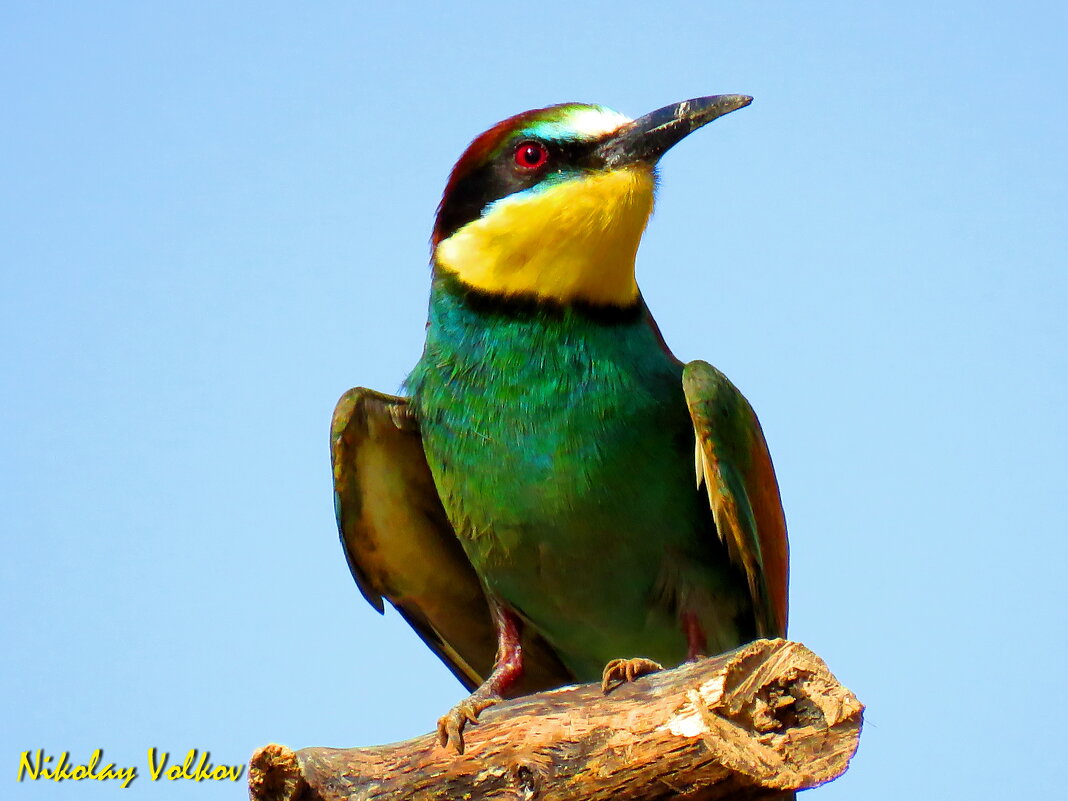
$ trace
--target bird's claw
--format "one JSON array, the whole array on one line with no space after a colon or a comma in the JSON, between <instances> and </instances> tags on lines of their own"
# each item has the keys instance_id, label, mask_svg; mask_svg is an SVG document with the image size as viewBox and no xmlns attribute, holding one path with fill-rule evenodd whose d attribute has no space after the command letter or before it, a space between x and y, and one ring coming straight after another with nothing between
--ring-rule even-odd
<instances>
[{"instance_id":1,"label":"bird's claw","mask_svg":"<svg viewBox=\"0 0 1068 801\"><path fill-rule=\"evenodd\" d=\"M616 659L609 662L604 669L601 682L602 692L606 694L616 687L624 683L631 682L642 676L662 670L663 666L652 660L640 657L625 659Z\"/></svg>"},{"instance_id":2,"label":"bird's claw","mask_svg":"<svg viewBox=\"0 0 1068 801\"><path fill-rule=\"evenodd\" d=\"M444 747L453 746L458 754L463 754L465 747L463 732L467 722L477 726L478 720L478 715L486 708L497 703L501 699L496 696L489 696L479 697L473 694L459 703L438 720L437 729L439 744Z\"/></svg>"}]
</instances>

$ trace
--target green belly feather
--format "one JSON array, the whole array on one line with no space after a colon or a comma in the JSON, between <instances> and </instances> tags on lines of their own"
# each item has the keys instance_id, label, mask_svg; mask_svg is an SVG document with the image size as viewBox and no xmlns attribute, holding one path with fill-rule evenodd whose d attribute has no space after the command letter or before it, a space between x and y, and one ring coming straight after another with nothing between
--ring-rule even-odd
<instances>
[{"instance_id":1,"label":"green belly feather","mask_svg":"<svg viewBox=\"0 0 1068 801\"><path fill-rule=\"evenodd\" d=\"M663 350L654 331L638 313L628 319L607 321L575 309L531 307L521 311L472 306L445 280L434 285L426 350L407 382L421 423L426 455L445 508L475 568L489 591L509 604L556 647L565 663L584 681L598 678L605 662L617 657L646 656L667 665L682 662L688 648L677 617L681 608L697 613L714 651L728 649L752 638L748 593L715 534L705 496L696 490L693 463L694 434L681 387L682 367Z\"/></svg>"}]
</instances>

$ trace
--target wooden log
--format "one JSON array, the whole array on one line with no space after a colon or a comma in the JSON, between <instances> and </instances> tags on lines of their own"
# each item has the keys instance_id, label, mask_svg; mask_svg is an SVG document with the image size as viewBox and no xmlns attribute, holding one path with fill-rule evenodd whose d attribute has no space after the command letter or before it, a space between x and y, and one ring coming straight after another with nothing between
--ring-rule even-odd
<instances>
[{"instance_id":1,"label":"wooden log","mask_svg":"<svg viewBox=\"0 0 1068 801\"><path fill-rule=\"evenodd\" d=\"M776 798L784 791L811 788L842 775L856 749L862 722L863 705L829 673L824 663L803 645L783 640L760 640L730 653L644 677L604 695L598 684L567 687L504 702L483 712L477 726L468 726L463 756L439 746L434 733L392 745L347 749L315 747L294 751L279 745L268 745L253 754L249 770L249 790L252 801L428 801L432 799L515 799L525 801L566 799L640 801L683 799L690 801Z\"/></svg>"}]
</instances>

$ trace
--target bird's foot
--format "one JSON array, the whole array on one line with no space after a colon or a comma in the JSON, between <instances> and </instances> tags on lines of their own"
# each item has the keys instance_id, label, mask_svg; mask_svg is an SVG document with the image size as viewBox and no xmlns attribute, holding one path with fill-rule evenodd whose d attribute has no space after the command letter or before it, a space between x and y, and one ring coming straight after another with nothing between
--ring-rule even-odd
<instances>
[{"instance_id":1,"label":"bird's foot","mask_svg":"<svg viewBox=\"0 0 1068 801\"><path fill-rule=\"evenodd\" d=\"M498 639L498 652L493 671L475 691L438 720L437 730L439 743L444 747L452 746L458 754L463 754L465 749L463 733L466 723L477 724L477 717L484 709L501 701L504 693L520 679L523 673L523 661L521 639L522 623L516 614L491 597L490 604Z\"/></svg>"},{"instance_id":2,"label":"bird's foot","mask_svg":"<svg viewBox=\"0 0 1068 801\"><path fill-rule=\"evenodd\" d=\"M603 693L607 694L616 687L624 683L631 682L642 676L663 670L663 666L652 660L640 657L625 659L616 659L609 662L603 670L601 686Z\"/></svg>"},{"instance_id":3,"label":"bird's foot","mask_svg":"<svg viewBox=\"0 0 1068 801\"><path fill-rule=\"evenodd\" d=\"M458 704L438 720L437 728L439 744L445 747L452 746L458 754L463 754L465 747L463 732L467 723L477 725L477 717L485 709L499 702L501 697L495 694L482 694L477 691Z\"/></svg>"},{"instance_id":4,"label":"bird's foot","mask_svg":"<svg viewBox=\"0 0 1068 801\"><path fill-rule=\"evenodd\" d=\"M707 648L707 637L696 614L692 612L683 612L679 618L687 641L687 662L695 662L703 659Z\"/></svg>"}]
</instances>

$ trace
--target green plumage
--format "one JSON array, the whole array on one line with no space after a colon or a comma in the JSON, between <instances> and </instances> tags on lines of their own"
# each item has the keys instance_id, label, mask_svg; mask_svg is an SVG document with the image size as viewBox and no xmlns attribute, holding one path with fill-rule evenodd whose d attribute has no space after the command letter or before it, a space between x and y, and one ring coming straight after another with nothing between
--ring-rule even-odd
<instances>
[{"instance_id":1,"label":"green plumage","mask_svg":"<svg viewBox=\"0 0 1068 801\"><path fill-rule=\"evenodd\" d=\"M683 661L688 646L678 618L682 610L697 614L713 651L724 651L756 636L744 575L730 561L714 530L706 496L695 487L693 464L694 431L683 392L682 366L665 351L641 307L609 317L580 309L467 302L468 295L454 281L438 278L433 287L426 350L407 382L421 426L425 452L444 506L477 573L491 593L513 608L551 644L580 681L598 678L606 662L621 656L645 656L669 665Z\"/></svg>"},{"instance_id":2,"label":"green plumage","mask_svg":"<svg viewBox=\"0 0 1068 801\"><path fill-rule=\"evenodd\" d=\"M464 750L463 730L485 707L513 694L579 681L630 679L658 663L675 666L689 656L725 651L759 636L782 636L786 629L788 556L785 524L769 452L752 407L724 375L705 362L680 363L667 351L634 283L634 255L651 208L656 160L675 142L719 116L750 103L746 95L719 95L683 101L631 121L597 106L569 104L517 114L476 137L450 175L432 235L435 269L425 352L407 381L411 400L357 389L343 395L334 414L331 441L339 529L351 570L366 598L379 609L386 598L473 693L438 720L439 742Z\"/></svg>"}]
</instances>

